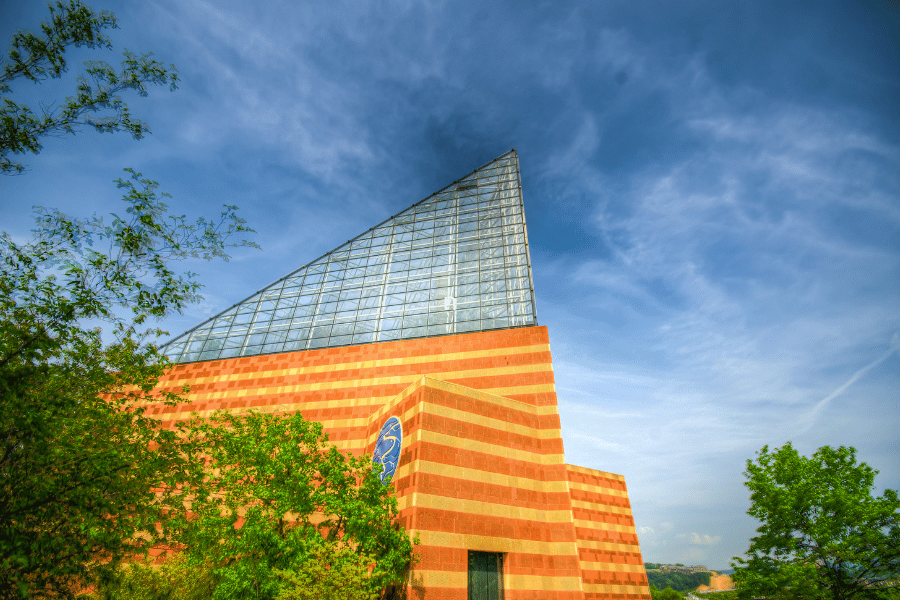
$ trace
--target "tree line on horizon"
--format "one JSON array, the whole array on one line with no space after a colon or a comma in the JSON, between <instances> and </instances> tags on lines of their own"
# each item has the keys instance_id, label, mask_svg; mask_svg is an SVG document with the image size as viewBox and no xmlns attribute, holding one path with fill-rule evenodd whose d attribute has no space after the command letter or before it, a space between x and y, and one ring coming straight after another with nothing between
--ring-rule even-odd
<instances>
[{"instance_id":1,"label":"tree line on horizon","mask_svg":"<svg viewBox=\"0 0 900 600\"><path fill-rule=\"evenodd\" d=\"M681 592L685 592L694 590L701 585L710 585L711 573L707 571L701 572L656 571L647 570L648 583L653 586L661 590L670 587L675 590Z\"/></svg>"}]
</instances>

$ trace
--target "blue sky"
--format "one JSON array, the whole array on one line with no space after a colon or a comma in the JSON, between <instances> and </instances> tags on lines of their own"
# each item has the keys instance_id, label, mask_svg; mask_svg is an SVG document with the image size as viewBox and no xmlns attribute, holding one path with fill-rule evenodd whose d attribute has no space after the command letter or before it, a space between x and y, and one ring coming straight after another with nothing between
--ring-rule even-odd
<instances>
[{"instance_id":1,"label":"blue sky","mask_svg":"<svg viewBox=\"0 0 900 600\"><path fill-rule=\"evenodd\" d=\"M704 563L721 569L745 550L755 527L742 477L745 460L762 447L791 441L807 455L822 445L854 445L862 459L881 471L877 486L900 489L900 16L889 2L449 2L179 2L93 2L116 13L122 29L111 32L117 51L73 52L69 77L39 86L17 84L16 97L47 101L71 93L81 59L116 60L122 46L177 65L183 82L174 94L160 88L128 103L154 132L144 140L88 132L47 141L26 175L0 178L0 224L16 237L28 233L31 205L53 206L78 215L115 210L120 199L113 182L129 166L160 182L178 213L215 214L222 203L238 204L264 250L240 249L229 263L190 264L205 284L205 301L165 325L178 334L514 147L519 151L539 321L549 327L568 462L626 475L645 561ZM2 39L19 27L35 28L45 4L2 2Z\"/></svg>"}]
</instances>

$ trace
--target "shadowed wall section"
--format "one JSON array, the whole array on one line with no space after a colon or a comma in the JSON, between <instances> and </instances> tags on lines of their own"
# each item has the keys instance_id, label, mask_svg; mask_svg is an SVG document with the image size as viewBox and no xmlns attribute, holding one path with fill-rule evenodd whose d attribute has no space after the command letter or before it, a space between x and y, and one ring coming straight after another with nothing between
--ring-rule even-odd
<instances>
[{"instance_id":1,"label":"shadowed wall section","mask_svg":"<svg viewBox=\"0 0 900 600\"><path fill-rule=\"evenodd\" d=\"M391 484L397 492L403 526L422 540L409 589L411 598L466 600L468 551L502 553L505 599L609 599L650 600L623 477L565 464L547 328L527 327L512 329L228 359L175 365L162 384L167 390L190 384L191 406L153 407L148 412L167 422L187 418L193 410L205 416L215 410L281 412L301 412L305 418L322 423L332 442L344 452L372 454L381 425L393 415L401 419L404 435L398 468Z\"/></svg>"}]
</instances>

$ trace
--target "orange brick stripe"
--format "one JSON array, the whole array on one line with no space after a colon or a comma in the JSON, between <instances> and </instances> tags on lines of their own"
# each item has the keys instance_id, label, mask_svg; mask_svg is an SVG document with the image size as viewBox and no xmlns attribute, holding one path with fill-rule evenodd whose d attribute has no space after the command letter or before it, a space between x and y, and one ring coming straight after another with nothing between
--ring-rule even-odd
<instances>
[{"instance_id":1,"label":"orange brick stripe","mask_svg":"<svg viewBox=\"0 0 900 600\"><path fill-rule=\"evenodd\" d=\"M218 384L222 378L237 380L265 381L291 374L317 375L316 381L359 379L369 373L376 375L429 373L452 366L470 368L471 363L497 367L521 364L550 364L551 360L545 328L536 327L477 334L467 334L430 339L362 345L339 348L220 360L175 366L168 379L174 387L183 383Z\"/></svg>"},{"instance_id":2,"label":"orange brick stripe","mask_svg":"<svg viewBox=\"0 0 900 600\"><path fill-rule=\"evenodd\" d=\"M497 349L454 352L452 348L436 355L430 347L430 353L426 355L325 363L315 360L315 351L284 354L285 359L267 370L241 369L231 372L223 372L218 366L229 361L202 364L210 366L210 374L200 377L189 377L183 380L172 379L170 385L176 386L186 383L200 386L228 381L251 380L258 383L267 384L288 379L299 381L325 381L346 379L347 375L354 378L383 375L387 370L396 375L433 372L437 369L460 370L477 360L482 367L500 367L535 364L535 356L539 357L538 363L550 363L549 344L543 343L533 345L513 346ZM181 370L190 370L194 365L183 365ZM235 361L254 361L254 359L229 359ZM299 360L294 360L298 357L305 357ZM348 375L344 371L352 371Z\"/></svg>"},{"instance_id":3,"label":"orange brick stripe","mask_svg":"<svg viewBox=\"0 0 900 600\"><path fill-rule=\"evenodd\" d=\"M510 573L521 574L532 574L537 570L543 571L554 576L573 577L580 577L580 568L577 560L572 555L553 555L537 554L521 552L510 554L505 561L505 565ZM424 570L439 571L467 570L468 553L466 549L458 548L448 548L440 546L426 546L419 544L415 550L419 560L417 566Z\"/></svg>"},{"instance_id":4,"label":"orange brick stripe","mask_svg":"<svg viewBox=\"0 0 900 600\"><path fill-rule=\"evenodd\" d=\"M438 475L420 473L413 477L404 477L397 480L398 492L414 484L418 494L431 493L435 495L463 500L475 500L489 496L495 504L542 510L555 506L567 513L566 522L570 521L565 492L544 492L507 485L502 483L474 482L470 480Z\"/></svg>"},{"instance_id":5,"label":"orange brick stripe","mask_svg":"<svg viewBox=\"0 0 900 600\"><path fill-rule=\"evenodd\" d=\"M506 565L516 569L544 569L565 574L577 573L579 566L578 561L572 555L551 555L522 552L511 554L506 560ZM441 570L437 565L446 569L456 565L466 567L468 559L467 550L463 548L451 548L440 546L428 546L420 545L415 548L421 564L434 564L428 569Z\"/></svg>"},{"instance_id":6,"label":"orange brick stripe","mask_svg":"<svg viewBox=\"0 0 900 600\"><path fill-rule=\"evenodd\" d=\"M438 374L445 380L485 378L516 375L519 381L527 385L546 382L545 372L550 371L549 362L537 355L526 355L518 360L497 366L495 361L475 358L464 361L452 359L437 362L433 365L403 364L388 367L384 365L368 369L338 370L334 371L318 369L305 372L301 369L294 369L272 377L248 377L243 374L232 374L224 373L220 376L202 378L202 383L188 379L171 381L170 386L189 384L200 399L225 385L250 389L299 392L308 391L337 390L347 387L347 382L356 382L356 387L374 387L407 384L423 373L422 367L430 367L424 372Z\"/></svg>"},{"instance_id":7,"label":"orange brick stripe","mask_svg":"<svg viewBox=\"0 0 900 600\"><path fill-rule=\"evenodd\" d=\"M238 391L236 395L250 401L273 394L339 391L350 389L363 393L370 392L374 395L389 395L392 390L401 391L422 375L415 373L399 375L392 374L376 377L304 382L274 381L268 384L254 380L246 380L242 386L238 387L239 382L221 382L194 387L189 395L191 399L200 402L220 400L233 396L228 387L231 383ZM433 377L478 389L492 387L530 387L553 382L553 374L546 364L529 365L482 369L472 365L464 370L452 371L442 368L432 372Z\"/></svg>"},{"instance_id":8,"label":"orange brick stripe","mask_svg":"<svg viewBox=\"0 0 900 600\"><path fill-rule=\"evenodd\" d=\"M402 461L395 475L395 481L401 481L414 473L421 477L436 476L446 478L443 484L451 488L462 485L468 486L474 483L483 483L493 485L503 485L519 496L527 496L534 492L541 494L554 494L546 498L565 498L566 486L564 478L541 479L542 471L537 471L527 463L518 464L506 459L493 461L476 469L468 461L464 462L455 461L452 457L458 452L456 448L432 446L423 446L416 459L406 462ZM434 454L425 455L424 450L437 450ZM550 474L555 475L559 469L554 469ZM428 480L418 480L426 484Z\"/></svg>"},{"instance_id":9,"label":"orange brick stripe","mask_svg":"<svg viewBox=\"0 0 900 600\"><path fill-rule=\"evenodd\" d=\"M310 419L325 420L339 416L345 418L368 418L381 406L399 393L416 378L412 378L407 384L369 388L349 386L339 394L332 395L320 392L299 392L287 390L256 395L245 389L231 390L222 393L221 397L214 400L198 400L193 392L185 394L191 404L173 407L158 405L149 407L148 413L167 421L187 419L193 411L203 415L218 410L256 410L266 412L280 412L301 409ZM498 395L503 394L524 397L545 391L553 391L552 374L547 382L536 386L510 386L492 377L482 389ZM548 426L557 425L558 415L554 407L547 412Z\"/></svg>"},{"instance_id":10,"label":"orange brick stripe","mask_svg":"<svg viewBox=\"0 0 900 600\"><path fill-rule=\"evenodd\" d=\"M520 540L564 542L576 540L571 529L562 526L557 522L545 522L533 521L523 517L519 519L465 511L447 510L416 505L415 529L467 535L479 535ZM453 503L458 506L467 507L461 503ZM477 519L472 516L477 515Z\"/></svg>"}]
</instances>

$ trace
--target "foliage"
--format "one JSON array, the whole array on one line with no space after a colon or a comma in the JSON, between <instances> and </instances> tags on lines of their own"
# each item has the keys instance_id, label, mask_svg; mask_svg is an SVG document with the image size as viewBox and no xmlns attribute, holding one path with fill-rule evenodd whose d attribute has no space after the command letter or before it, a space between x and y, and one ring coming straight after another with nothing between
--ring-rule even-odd
<instances>
[{"instance_id":1,"label":"foliage","mask_svg":"<svg viewBox=\"0 0 900 600\"><path fill-rule=\"evenodd\" d=\"M704 591L702 592L698 591L692 592L693 595L704 600L737 600L737 592L734 590L727 590L723 591Z\"/></svg>"},{"instance_id":2,"label":"foliage","mask_svg":"<svg viewBox=\"0 0 900 600\"><path fill-rule=\"evenodd\" d=\"M151 53L138 55L124 50L121 68L117 69L103 61L85 61L85 74L77 78L76 94L67 98L58 107L56 102L42 103L39 112L5 97L0 105L0 172L8 174L21 173L26 168L23 164L10 159L10 154L39 153L42 147L40 138L47 135L63 135L75 132L80 126L89 126L100 132L127 131L137 140L150 131L148 125L133 116L119 93L130 90L146 97L148 85L168 85L171 90L177 89L178 76L174 65L165 65L153 59ZM68 69L64 54L69 47L112 48L109 37L102 32L106 29L117 28L117 21L113 13L106 11L95 12L78 0L59 1L49 5L50 19L42 22L40 35L24 30L17 31L11 41L8 58L0 67L0 95L11 92L11 82L22 79L38 83L49 78L60 78Z\"/></svg>"},{"instance_id":3,"label":"foliage","mask_svg":"<svg viewBox=\"0 0 900 600\"><path fill-rule=\"evenodd\" d=\"M296 570L276 570L275 574L282 581L276 600L320 600L324 598L336 600L377 600L380 592L374 587L368 568L375 562L372 558L357 552L342 543L322 544L317 548L297 566Z\"/></svg>"},{"instance_id":4,"label":"foliage","mask_svg":"<svg viewBox=\"0 0 900 600\"><path fill-rule=\"evenodd\" d=\"M209 565L190 565L183 555L179 554L168 559L161 565L155 565L149 562L139 562L123 565L119 570L115 579L102 585L98 591L84 596L81 600L206 600L212 597L216 582Z\"/></svg>"},{"instance_id":5,"label":"foliage","mask_svg":"<svg viewBox=\"0 0 900 600\"><path fill-rule=\"evenodd\" d=\"M192 424L202 437L208 456L208 479L190 507L195 516L185 526L183 542L190 557L197 562L209 560L216 566L215 574L220 579L214 598L275 598L283 582L292 583L283 571L297 571L312 555L333 550L336 542L358 554L362 563L348 561L346 551L333 552L340 576L354 577L354 564L373 568L368 577L369 590L380 590L398 581L410 563L412 544L404 531L394 524L398 515L397 503L389 488L382 484L369 458L346 456L329 444L320 424L305 421L299 413L282 416L252 412L245 414L216 413L209 421L197 420Z\"/></svg>"},{"instance_id":6,"label":"foliage","mask_svg":"<svg viewBox=\"0 0 900 600\"><path fill-rule=\"evenodd\" d=\"M167 364L146 336L162 332L146 325L147 319L164 317L197 298L198 285L191 276L174 273L171 262L190 257L223 257L227 238L249 230L228 206L218 222L187 223L184 217L167 217L167 208L155 192L157 184L133 172L131 179L118 182L126 191L124 216L78 220L52 210L38 209L35 238L20 245L3 233L0 241L0 598L47 593L68 594L68 590L113 576L117 563L171 540L166 515L181 509L183 485L196 484L194 439L180 430L163 430L142 406L151 399L169 404L181 401L173 393L159 397L152 391ZM106 343L97 324L110 323L112 342Z\"/></svg>"},{"instance_id":7,"label":"foliage","mask_svg":"<svg viewBox=\"0 0 900 600\"><path fill-rule=\"evenodd\" d=\"M677 591L683 592L693 590L702 585L709 585L711 577L709 572L650 571L648 571L647 575L649 583L654 585L658 588L671 587Z\"/></svg>"},{"instance_id":8,"label":"foliage","mask_svg":"<svg viewBox=\"0 0 900 600\"><path fill-rule=\"evenodd\" d=\"M307 424L298 416L218 415L215 424L198 420L165 429L145 412L148 403L172 405L185 401L174 394L158 394L154 388L169 365L152 341L163 332L150 324L198 300L199 286L190 273L176 273L172 263L189 258L228 258L225 249L231 237L251 231L228 205L218 219L189 222L183 216L170 216L155 183L128 169L122 215L76 219L54 210L38 209L34 239L24 243L0 234L0 600L27 597L72 598L76 590L96 589L107 597L191 597L273 597L283 585L277 570L306 564L309 554L342 544L347 550L335 554L333 575L352 576L364 562L372 590L396 582L411 558L410 539L394 524L398 505L364 458L347 458L326 445L320 426ZM144 95L149 84L176 84L175 68L126 52L121 72L102 62L89 62L76 94L59 109L47 103L39 115L5 97L0 108L0 171L19 174L25 167L8 157L40 150L42 136L72 133L85 124L102 132L127 130L137 139L150 130L133 117L117 93L130 89ZM111 12L95 13L77 0L51 5L50 21L42 24L42 36L19 31L13 39L8 60L0 68L0 94L10 94L12 81L22 78L38 83L66 72L65 50L73 46L110 47L103 30L117 25ZM188 543L185 557L158 569L140 564L124 567L158 546L170 548L180 540ZM194 569L203 573L196 587L185 588ZM195 519L186 520L184 506L192 501Z\"/></svg>"},{"instance_id":9,"label":"foliage","mask_svg":"<svg viewBox=\"0 0 900 600\"><path fill-rule=\"evenodd\" d=\"M864 463L857 464L855 448L822 446L811 458L802 457L789 443L771 452L764 446L754 461L748 459L745 484L751 491L752 504L748 513L762 522L751 542L746 559L736 557L734 578L740 597L793 598L849 600L853 598L879 598L896 597L900 578L900 501L895 490L887 490L879 498L872 495L876 471Z\"/></svg>"},{"instance_id":10,"label":"foliage","mask_svg":"<svg viewBox=\"0 0 900 600\"><path fill-rule=\"evenodd\" d=\"M679 592L668 586L664 589L661 590L652 584L650 586L651 600L682 600L683 596Z\"/></svg>"}]
</instances>

